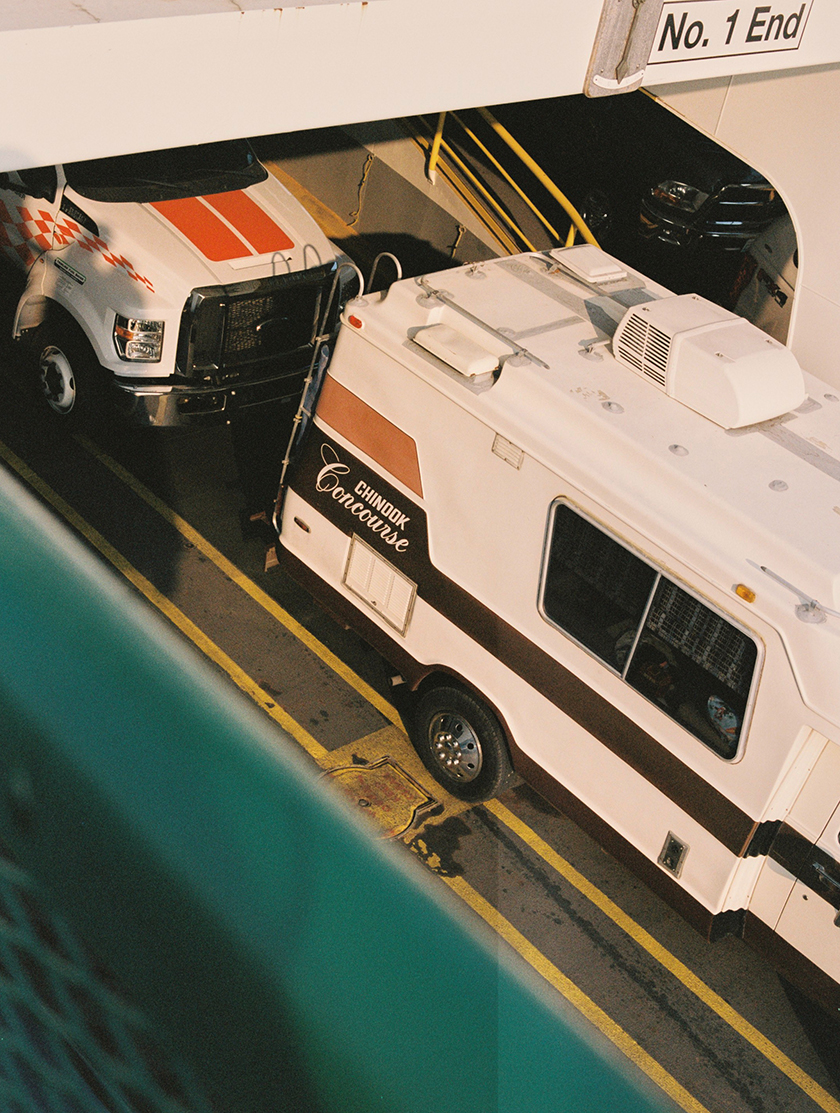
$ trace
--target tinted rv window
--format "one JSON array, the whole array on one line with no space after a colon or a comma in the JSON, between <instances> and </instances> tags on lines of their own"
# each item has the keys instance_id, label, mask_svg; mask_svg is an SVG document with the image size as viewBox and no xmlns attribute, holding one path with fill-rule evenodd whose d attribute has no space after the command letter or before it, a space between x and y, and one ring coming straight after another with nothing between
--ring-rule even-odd
<instances>
[{"instance_id":1,"label":"tinted rv window","mask_svg":"<svg viewBox=\"0 0 840 1113\"><path fill-rule=\"evenodd\" d=\"M757 658L756 644L743 630L561 501L553 510L541 605L546 617L620 675L626 682L724 758L734 758L741 735Z\"/></svg>"}]
</instances>

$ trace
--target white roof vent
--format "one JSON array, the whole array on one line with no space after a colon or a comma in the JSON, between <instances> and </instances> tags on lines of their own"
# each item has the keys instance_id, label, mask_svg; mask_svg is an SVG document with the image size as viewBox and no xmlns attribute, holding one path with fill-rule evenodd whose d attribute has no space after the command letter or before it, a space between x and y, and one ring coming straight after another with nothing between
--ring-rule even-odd
<instances>
[{"instance_id":1,"label":"white roof vent","mask_svg":"<svg viewBox=\"0 0 840 1113\"><path fill-rule=\"evenodd\" d=\"M486 382L499 367L499 357L478 341L466 335L462 331L442 322L418 328L411 338L419 345L465 377L477 382Z\"/></svg>"},{"instance_id":2,"label":"white roof vent","mask_svg":"<svg viewBox=\"0 0 840 1113\"><path fill-rule=\"evenodd\" d=\"M554 259L561 263L574 274L590 283L599 284L612 282L628 277L628 271L613 258L600 249L587 243L567 248L553 249L548 252Z\"/></svg>"},{"instance_id":3,"label":"white roof vent","mask_svg":"<svg viewBox=\"0 0 840 1113\"><path fill-rule=\"evenodd\" d=\"M749 322L697 295L691 294L664 298L631 308L622 319L613 338L613 356L672 397L725 428L738 428L780 416L801 405L806 395L802 372L792 353Z\"/></svg>"}]
</instances>

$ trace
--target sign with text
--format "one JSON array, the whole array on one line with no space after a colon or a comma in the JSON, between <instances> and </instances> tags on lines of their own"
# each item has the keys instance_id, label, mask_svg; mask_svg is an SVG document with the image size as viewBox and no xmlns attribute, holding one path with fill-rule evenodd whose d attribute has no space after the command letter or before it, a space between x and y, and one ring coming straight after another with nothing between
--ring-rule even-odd
<instances>
[{"instance_id":1,"label":"sign with text","mask_svg":"<svg viewBox=\"0 0 840 1113\"><path fill-rule=\"evenodd\" d=\"M802 42L813 0L775 0L765 3L740 3L736 0L665 0L650 55L649 65L797 50Z\"/></svg>"}]
</instances>

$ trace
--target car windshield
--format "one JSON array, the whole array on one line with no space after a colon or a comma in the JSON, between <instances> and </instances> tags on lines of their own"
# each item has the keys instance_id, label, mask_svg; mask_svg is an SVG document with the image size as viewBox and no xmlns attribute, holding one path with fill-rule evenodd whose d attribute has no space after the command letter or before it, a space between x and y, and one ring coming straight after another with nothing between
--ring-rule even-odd
<instances>
[{"instance_id":1,"label":"car windshield","mask_svg":"<svg viewBox=\"0 0 840 1113\"><path fill-rule=\"evenodd\" d=\"M246 140L233 140L77 162L64 165L67 182L78 194L96 200L110 202L151 202L217 193L243 188L265 179L267 175Z\"/></svg>"}]
</instances>

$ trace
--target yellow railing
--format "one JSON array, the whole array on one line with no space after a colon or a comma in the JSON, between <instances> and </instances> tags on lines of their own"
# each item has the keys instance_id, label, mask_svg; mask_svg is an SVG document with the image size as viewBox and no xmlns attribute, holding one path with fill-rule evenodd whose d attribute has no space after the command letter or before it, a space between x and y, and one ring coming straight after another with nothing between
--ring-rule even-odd
<instances>
[{"instance_id":1,"label":"yellow railing","mask_svg":"<svg viewBox=\"0 0 840 1113\"><path fill-rule=\"evenodd\" d=\"M447 155L446 178L452 188L458 192L462 199L485 224L494 236L507 251L514 253L524 246L533 251L534 246L507 211L496 199L442 135L446 113L441 113L436 131L429 150L427 164L427 174L431 181L435 182L441 150ZM418 143L422 144L422 138L414 136Z\"/></svg>"},{"instance_id":2,"label":"yellow railing","mask_svg":"<svg viewBox=\"0 0 840 1113\"><path fill-rule=\"evenodd\" d=\"M529 250L535 250L535 245L504 206L496 198L443 135L447 116L451 116L466 137L522 201L554 240L571 247L578 234L585 242L598 246L597 241L577 209L545 171L504 126L485 108L477 108L477 112L494 133L533 175L540 184L561 207L570 220L569 231L564 238L533 201L526 191L461 116L454 112L441 112L428 150L427 173L431 181L435 181L442 151L446 156L450 169L448 180L476 210L475 202L477 198L490 210L492 219L485 219L501 243L510 251L518 250L516 241ZM470 198L464 194L474 190L477 197ZM453 181L453 167L461 181Z\"/></svg>"}]
</instances>

